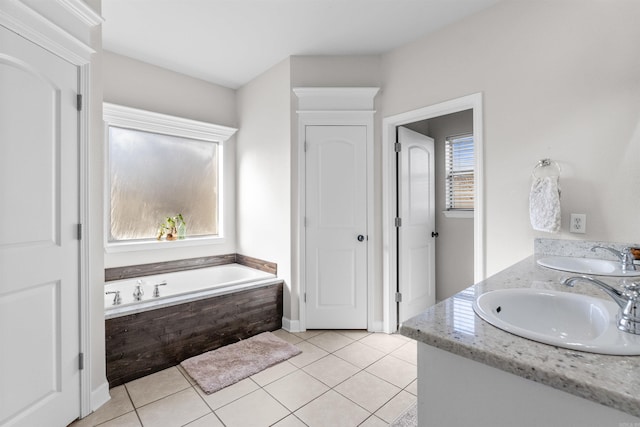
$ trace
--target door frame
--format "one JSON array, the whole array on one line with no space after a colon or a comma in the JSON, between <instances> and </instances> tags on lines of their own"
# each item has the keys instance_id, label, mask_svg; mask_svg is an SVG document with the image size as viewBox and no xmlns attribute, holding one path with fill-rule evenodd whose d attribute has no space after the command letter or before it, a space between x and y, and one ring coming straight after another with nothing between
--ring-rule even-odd
<instances>
[{"instance_id":1,"label":"door frame","mask_svg":"<svg viewBox=\"0 0 640 427\"><path fill-rule=\"evenodd\" d=\"M395 210L397 197L395 155L396 127L415 122L471 109L473 110L473 127L476 175L475 186L474 219L474 282L485 279L485 267L484 204L483 131L482 92L469 95L384 118L382 125L382 211L383 293L383 330L387 333L396 332L397 306L395 299L397 271L397 239L394 222L396 214Z\"/></svg>"},{"instance_id":2,"label":"door frame","mask_svg":"<svg viewBox=\"0 0 640 427\"><path fill-rule=\"evenodd\" d=\"M90 174L89 167L93 152L91 141L91 121L93 112L91 108L92 94L92 56L97 52L90 46L93 29L105 20L82 0L66 0L62 2L24 4L20 2L13 2L7 5L7 9L0 11L0 25L10 30L77 67L78 73L78 94L82 95L82 107L78 112L78 128L77 132L79 153L77 167L79 184L78 217L83 231L78 255L79 261L79 320L79 350L83 355L83 367L80 371L80 417L86 416L110 399L108 391L108 382L92 390L91 320L93 315L91 300L96 298L90 282L95 273L91 267L91 251L90 230L94 223L90 219L90 207L92 203Z\"/></svg>"},{"instance_id":3,"label":"door frame","mask_svg":"<svg viewBox=\"0 0 640 427\"><path fill-rule=\"evenodd\" d=\"M366 157L367 213L366 235L368 236L367 257L367 320L368 330L375 330L374 317L374 292L373 288L374 276L374 250L376 243L374 228L374 193L373 189L374 165L374 139L373 135L374 119L373 100L379 89L371 87L319 88L301 88L292 88L298 99L297 122L298 133L297 146L297 214L294 238L297 244L297 259L293 261L294 269L293 275L298 285L298 321L283 319L283 326L293 332L306 330L306 306L305 299L306 285L305 281L306 273L305 265L306 255L305 219L306 173L305 135L307 126L340 126L363 126L367 127L366 145L367 159ZM292 302L295 294L292 285ZM292 306L292 317L295 312Z\"/></svg>"}]
</instances>

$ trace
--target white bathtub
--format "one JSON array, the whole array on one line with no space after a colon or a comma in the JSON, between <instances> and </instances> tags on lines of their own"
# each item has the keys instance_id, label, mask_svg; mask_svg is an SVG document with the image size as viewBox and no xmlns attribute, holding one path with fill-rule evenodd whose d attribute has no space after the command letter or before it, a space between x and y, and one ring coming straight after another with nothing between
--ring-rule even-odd
<instances>
[{"instance_id":1,"label":"white bathtub","mask_svg":"<svg viewBox=\"0 0 640 427\"><path fill-rule=\"evenodd\" d=\"M105 288L105 319L113 318L149 310L231 293L241 290L270 285L279 281L275 275L238 264L226 264L218 266L183 271L107 282ZM144 293L139 301L135 301L133 294L139 280ZM115 291L120 291L121 304L114 305L114 294L106 294ZM155 284L167 283L158 287L159 297L154 297Z\"/></svg>"}]
</instances>

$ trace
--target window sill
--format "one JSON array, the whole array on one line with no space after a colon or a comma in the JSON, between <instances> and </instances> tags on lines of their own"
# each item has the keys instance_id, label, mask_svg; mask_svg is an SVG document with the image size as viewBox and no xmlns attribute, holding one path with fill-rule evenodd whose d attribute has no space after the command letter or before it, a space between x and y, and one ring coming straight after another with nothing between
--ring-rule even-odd
<instances>
[{"instance_id":1,"label":"window sill","mask_svg":"<svg viewBox=\"0 0 640 427\"><path fill-rule=\"evenodd\" d=\"M105 246L105 253L116 253L165 249L181 248L211 245L215 245L225 243L225 239L222 237L217 237L207 236L205 237L192 237L182 240L168 241L164 240L160 241L156 240L149 240L129 242L123 242L107 243Z\"/></svg>"},{"instance_id":2,"label":"window sill","mask_svg":"<svg viewBox=\"0 0 640 427\"><path fill-rule=\"evenodd\" d=\"M448 218L459 218L463 219L474 218L474 211L472 210L446 210L442 213Z\"/></svg>"}]
</instances>

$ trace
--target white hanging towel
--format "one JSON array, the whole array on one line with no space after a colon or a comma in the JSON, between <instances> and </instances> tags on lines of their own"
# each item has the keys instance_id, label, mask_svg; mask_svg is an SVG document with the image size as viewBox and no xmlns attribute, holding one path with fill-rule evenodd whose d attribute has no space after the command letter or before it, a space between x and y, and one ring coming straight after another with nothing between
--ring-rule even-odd
<instances>
[{"instance_id":1,"label":"white hanging towel","mask_svg":"<svg viewBox=\"0 0 640 427\"><path fill-rule=\"evenodd\" d=\"M534 230L554 233L560 231L561 218L560 199L560 190L557 176L546 176L544 177L534 177L529 198L530 204L530 218L532 226Z\"/></svg>"}]
</instances>

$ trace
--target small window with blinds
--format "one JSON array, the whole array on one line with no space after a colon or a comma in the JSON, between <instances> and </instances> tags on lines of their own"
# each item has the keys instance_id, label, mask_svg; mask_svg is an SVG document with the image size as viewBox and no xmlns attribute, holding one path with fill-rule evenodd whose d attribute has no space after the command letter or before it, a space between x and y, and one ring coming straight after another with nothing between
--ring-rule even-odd
<instances>
[{"instance_id":1,"label":"small window with blinds","mask_svg":"<svg viewBox=\"0 0 640 427\"><path fill-rule=\"evenodd\" d=\"M467 217L473 215L474 203L475 177L475 167L474 142L472 134L462 134L464 135L451 136L446 138L445 147L446 193L446 207L445 214L451 214L447 216L458 216Z\"/></svg>"}]
</instances>

